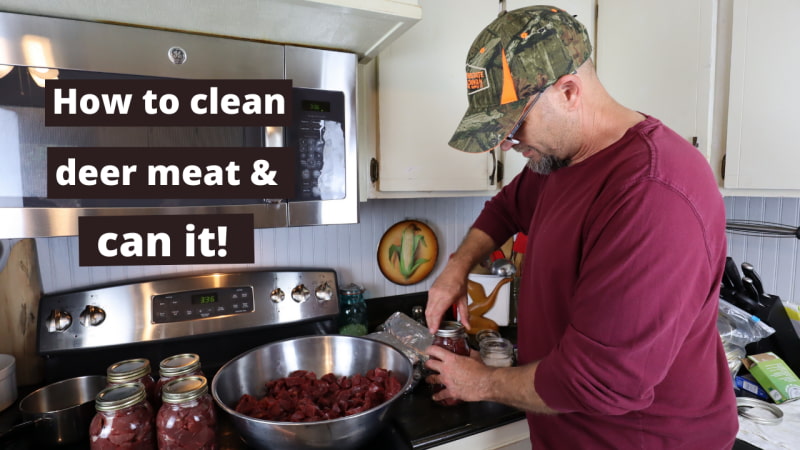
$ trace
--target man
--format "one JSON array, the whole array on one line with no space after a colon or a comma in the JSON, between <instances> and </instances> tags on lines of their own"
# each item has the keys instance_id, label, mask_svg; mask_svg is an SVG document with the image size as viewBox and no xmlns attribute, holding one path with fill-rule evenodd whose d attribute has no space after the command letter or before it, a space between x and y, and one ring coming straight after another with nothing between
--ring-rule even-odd
<instances>
[{"instance_id":1,"label":"man","mask_svg":"<svg viewBox=\"0 0 800 450\"><path fill-rule=\"evenodd\" d=\"M735 398L725 355L716 327L719 289L726 253L724 204L706 160L696 149L659 121L618 104L601 86L590 58L591 46L585 28L571 15L554 7L536 6L505 13L484 29L470 48L467 60L469 107L450 144L466 152L483 152L497 147L519 151L530 160L526 169L490 200L429 291L426 316L431 332L437 331L444 312L454 304L467 327L466 278L471 268L518 231L529 235L518 307L518 366L510 368L488 368L477 358L456 355L437 347L430 347L428 367L437 372L427 380L447 387L432 398L457 398L468 401L497 401L526 410L534 448L704 448L732 448L738 426Z\"/></svg>"}]
</instances>

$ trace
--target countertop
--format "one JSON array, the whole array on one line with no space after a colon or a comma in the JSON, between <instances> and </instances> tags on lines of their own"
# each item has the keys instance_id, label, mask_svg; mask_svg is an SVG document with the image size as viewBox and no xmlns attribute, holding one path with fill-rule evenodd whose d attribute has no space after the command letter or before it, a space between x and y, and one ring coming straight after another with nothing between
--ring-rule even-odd
<instances>
[{"instance_id":1,"label":"countertop","mask_svg":"<svg viewBox=\"0 0 800 450\"><path fill-rule=\"evenodd\" d=\"M414 389L397 401L393 408L392 423L376 437L381 443L380 447L391 450L424 449L462 438L513 422L524 419L524 414L519 410L495 403L487 402L465 403L450 407L440 406L432 401L429 386L420 382ZM239 440L224 412L218 410L219 423L218 431L219 450L247 449L248 447ZM8 450L38 450L44 448L34 442L30 433L26 432L4 439L0 438L0 448ZM4 433L21 420L17 408L19 400L33 388L20 388L20 397L16 403L0 413L0 434ZM67 446L57 447L61 450L84 450L89 448L88 438L85 442Z\"/></svg>"}]
</instances>

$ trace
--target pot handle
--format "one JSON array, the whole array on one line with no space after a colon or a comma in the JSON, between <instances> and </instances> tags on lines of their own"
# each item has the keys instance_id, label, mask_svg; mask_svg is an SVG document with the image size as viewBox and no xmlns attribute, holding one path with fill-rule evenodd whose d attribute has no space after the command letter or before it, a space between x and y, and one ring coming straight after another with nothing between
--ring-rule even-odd
<instances>
[{"instance_id":1,"label":"pot handle","mask_svg":"<svg viewBox=\"0 0 800 450\"><path fill-rule=\"evenodd\" d=\"M0 442L20 435L29 429L33 429L37 424L43 422L48 421L48 419L43 417L22 422L13 426L9 429L5 431L0 433Z\"/></svg>"}]
</instances>

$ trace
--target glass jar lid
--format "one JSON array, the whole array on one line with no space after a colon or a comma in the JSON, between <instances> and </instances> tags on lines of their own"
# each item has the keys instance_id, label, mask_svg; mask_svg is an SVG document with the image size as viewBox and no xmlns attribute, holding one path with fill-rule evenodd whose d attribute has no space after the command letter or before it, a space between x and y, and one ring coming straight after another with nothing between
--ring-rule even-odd
<instances>
[{"instance_id":1,"label":"glass jar lid","mask_svg":"<svg viewBox=\"0 0 800 450\"><path fill-rule=\"evenodd\" d=\"M109 386L98 393L95 399L95 407L97 411L117 411L132 406L145 400L146 396L144 384L137 382Z\"/></svg>"},{"instance_id":2,"label":"glass jar lid","mask_svg":"<svg viewBox=\"0 0 800 450\"><path fill-rule=\"evenodd\" d=\"M436 333L436 336L443 337L461 337L466 334L466 330L464 326L459 322L453 321L443 321L440 326Z\"/></svg>"},{"instance_id":3,"label":"glass jar lid","mask_svg":"<svg viewBox=\"0 0 800 450\"><path fill-rule=\"evenodd\" d=\"M208 392L207 380L204 376L198 375L182 377L170 381L165 384L162 389L162 400L166 403L180 403L198 398L204 395Z\"/></svg>"},{"instance_id":4,"label":"glass jar lid","mask_svg":"<svg viewBox=\"0 0 800 450\"><path fill-rule=\"evenodd\" d=\"M142 358L136 358L115 363L108 367L107 372L107 378L109 382L120 383L137 380L150 373L150 364L149 360Z\"/></svg>"},{"instance_id":5,"label":"glass jar lid","mask_svg":"<svg viewBox=\"0 0 800 450\"><path fill-rule=\"evenodd\" d=\"M479 343L485 339L490 338L500 338L501 336L499 332L495 330L491 329L482 329L476 333L475 337L478 343Z\"/></svg>"},{"instance_id":6,"label":"glass jar lid","mask_svg":"<svg viewBox=\"0 0 800 450\"><path fill-rule=\"evenodd\" d=\"M479 347L482 352L490 353L513 354L513 346L511 342L507 339L500 337L491 337L483 339L479 344Z\"/></svg>"},{"instance_id":7,"label":"glass jar lid","mask_svg":"<svg viewBox=\"0 0 800 450\"><path fill-rule=\"evenodd\" d=\"M200 360L199 355L191 353L173 355L162 360L159 365L159 374L163 377L172 377L182 375L189 374L197 370L200 366Z\"/></svg>"},{"instance_id":8,"label":"glass jar lid","mask_svg":"<svg viewBox=\"0 0 800 450\"><path fill-rule=\"evenodd\" d=\"M362 294L365 290L363 287L355 283L351 283L339 289L340 295L349 296L357 296Z\"/></svg>"}]
</instances>

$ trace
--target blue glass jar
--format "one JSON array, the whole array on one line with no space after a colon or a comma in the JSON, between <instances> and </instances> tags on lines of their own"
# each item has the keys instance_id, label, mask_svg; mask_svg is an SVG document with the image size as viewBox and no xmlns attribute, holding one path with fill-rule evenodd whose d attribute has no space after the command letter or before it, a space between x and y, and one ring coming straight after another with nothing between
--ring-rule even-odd
<instances>
[{"instance_id":1,"label":"blue glass jar","mask_svg":"<svg viewBox=\"0 0 800 450\"><path fill-rule=\"evenodd\" d=\"M352 283L339 290L339 315L338 320L339 334L354 336L362 336L368 333L367 308L363 295L364 288L354 283Z\"/></svg>"}]
</instances>

